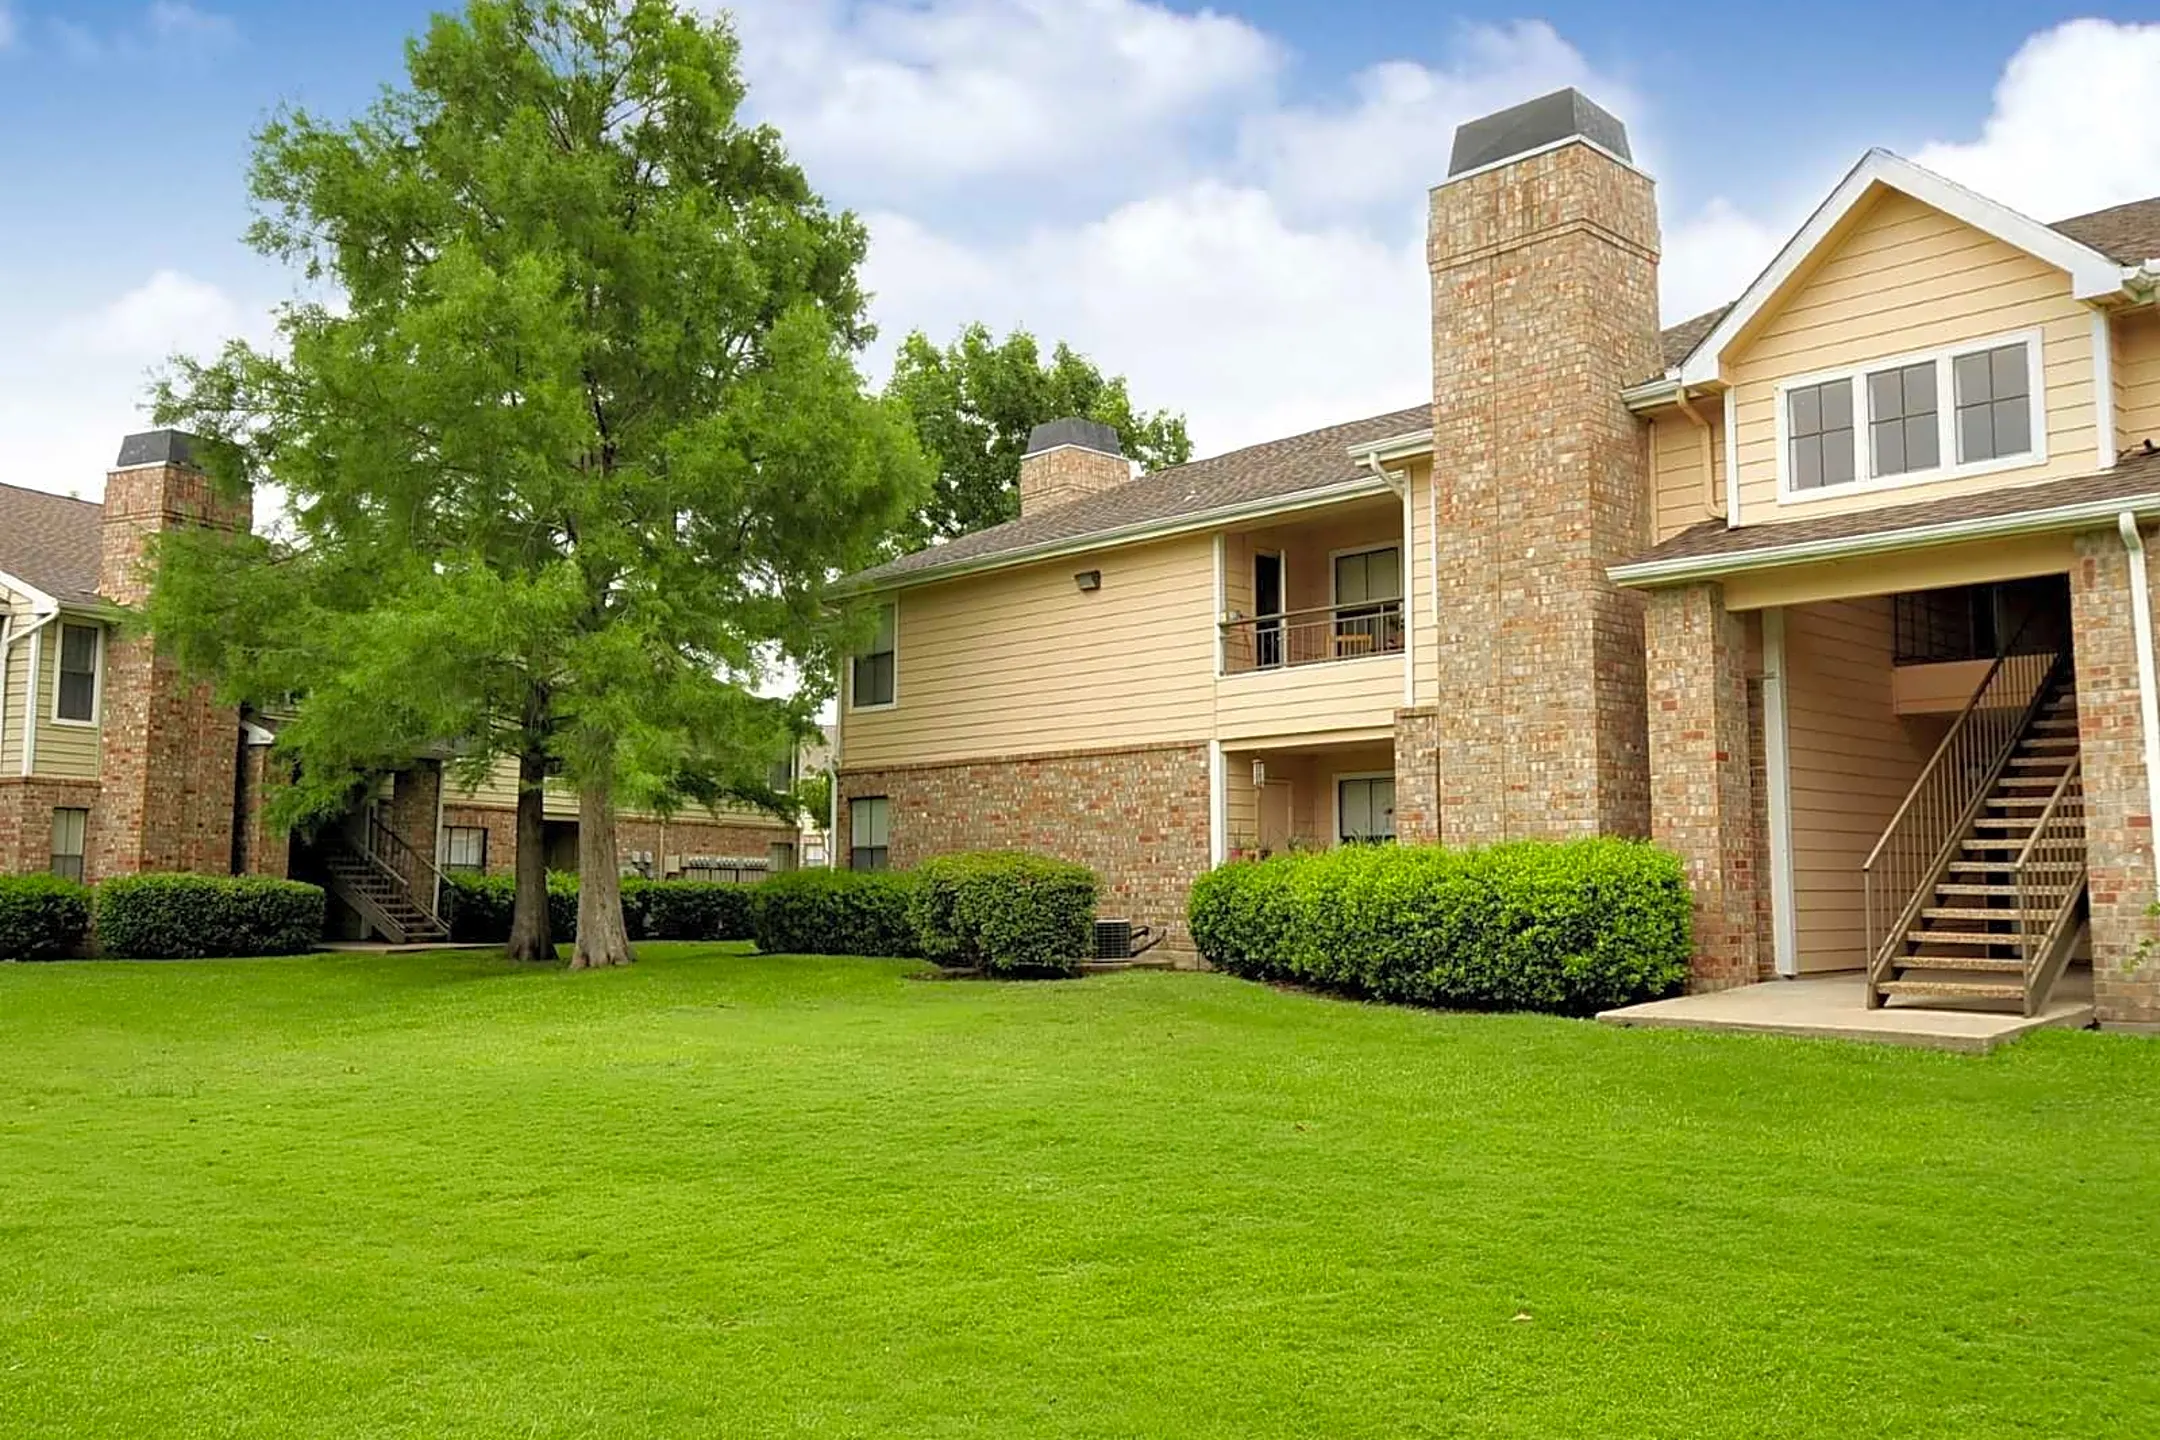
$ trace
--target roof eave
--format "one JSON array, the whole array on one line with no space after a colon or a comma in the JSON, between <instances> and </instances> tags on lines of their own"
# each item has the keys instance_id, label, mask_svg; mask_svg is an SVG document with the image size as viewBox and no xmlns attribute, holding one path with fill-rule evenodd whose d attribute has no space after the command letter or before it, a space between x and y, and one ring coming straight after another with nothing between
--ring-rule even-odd
<instances>
[{"instance_id":1,"label":"roof eave","mask_svg":"<svg viewBox=\"0 0 2160 1440\"><path fill-rule=\"evenodd\" d=\"M1434 432L1430 426L1425 428L1346 447L1346 453L1357 463L1385 463L1410 459L1433 452Z\"/></svg>"},{"instance_id":2,"label":"roof eave","mask_svg":"<svg viewBox=\"0 0 2160 1440\"><path fill-rule=\"evenodd\" d=\"M1324 486L1202 511L1162 521L1144 522L995 553L946 565L935 565L868 580L851 577L836 584L835 594L845 596L884 593L1062 557L1170 538L1242 520L1296 512L1392 491L1381 478L1368 474Z\"/></svg>"},{"instance_id":3,"label":"roof eave","mask_svg":"<svg viewBox=\"0 0 2160 1440\"><path fill-rule=\"evenodd\" d=\"M2082 526L2111 519L2127 510L2143 518L2160 514L2160 491L2042 509L1757 549L1739 553L1690 556L1609 566L1608 577L1623 588L1652 588L1786 565L1852 558L1941 544L2000 538Z\"/></svg>"}]
</instances>

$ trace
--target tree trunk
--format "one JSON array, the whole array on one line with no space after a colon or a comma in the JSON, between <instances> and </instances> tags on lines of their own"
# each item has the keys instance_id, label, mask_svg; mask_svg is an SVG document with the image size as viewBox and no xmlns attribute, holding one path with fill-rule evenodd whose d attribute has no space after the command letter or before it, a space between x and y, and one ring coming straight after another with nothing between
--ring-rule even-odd
<instances>
[{"instance_id":1,"label":"tree trunk","mask_svg":"<svg viewBox=\"0 0 2160 1440\"><path fill-rule=\"evenodd\" d=\"M557 957L549 916L544 821L544 790L548 761L545 752L529 750L520 754L516 821L515 892L511 930L507 946L508 956L515 960L552 963Z\"/></svg>"},{"instance_id":2,"label":"tree trunk","mask_svg":"<svg viewBox=\"0 0 2160 1440\"><path fill-rule=\"evenodd\" d=\"M616 821L610 784L605 779L586 782L579 789L579 895L576 944L570 968L576 970L626 965L633 961L622 908L616 841Z\"/></svg>"}]
</instances>

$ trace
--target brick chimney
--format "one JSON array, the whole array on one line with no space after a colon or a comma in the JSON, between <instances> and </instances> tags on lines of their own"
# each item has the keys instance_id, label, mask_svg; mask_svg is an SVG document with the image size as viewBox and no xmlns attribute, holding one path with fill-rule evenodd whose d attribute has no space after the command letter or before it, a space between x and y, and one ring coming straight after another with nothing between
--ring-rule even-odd
<instances>
[{"instance_id":1,"label":"brick chimney","mask_svg":"<svg viewBox=\"0 0 2160 1440\"><path fill-rule=\"evenodd\" d=\"M236 769L241 732L238 712L214 705L208 686L186 681L172 658L160 655L147 635L115 632L108 638L102 692L102 749L100 806L91 873L98 878L149 871L230 872L233 866ZM106 483L101 534L100 595L132 607L148 597L150 577L142 563L149 536L181 526L206 526L239 534L251 524L251 500L225 498L197 465L191 436L161 429L127 437Z\"/></svg>"},{"instance_id":2,"label":"brick chimney","mask_svg":"<svg viewBox=\"0 0 2160 1440\"><path fill-rule=\"evenodd\" d=\"M1020 510L1023 517L1038 514L1131 481L1131 464L1123 457L1120 440L1114 427L1086 419L1066 418L1035 426L1031 433L1019 468Z\"/></svg>"},{"instance_id":3,"label":"brick chimney","mask_svg":"<svg viewBox=\"0 0 2160 1440\"><path fill-rule=\"evenodd\" d=\"M1653 181L1633 166L1624 125L1572 88L1463 125L1456 133L1449 179L1431 191L1428 257L1432 286L1435 482L1438 487L1437 837L1449 842L1649 832L1642 600L1611 585L1605 568L1648 545L1646 446L1619 392L1660 369L1657 287L1659 239Z\"/></svg>"}]
</instances>

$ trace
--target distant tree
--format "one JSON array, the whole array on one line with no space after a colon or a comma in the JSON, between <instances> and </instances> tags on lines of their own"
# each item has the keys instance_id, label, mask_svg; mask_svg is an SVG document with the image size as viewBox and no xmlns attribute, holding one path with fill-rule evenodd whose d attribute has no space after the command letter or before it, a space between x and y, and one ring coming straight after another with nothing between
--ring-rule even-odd
<instances>
[{"instance_id":1,"label":"distant tree","mask_svg":"<svg viewBox=\"0 0 2160 1440\"><path fill-rule=\"evenodd\" d=\"M579 796L578 968L630 959L617 882L616 808L741 799L782 808L766 777L826 697L814 683L786 702L759 696L776 674L832 675L858 621L831 605L830 580L870 560L897 522L919 509L929 473L900 407L866 393L854 359L872 336L857 275L866 240L855 217L826 208L768 128L743 126L736 42L727 27L660 0L476 0L407 46L408 81L348 125L285 113L259 132L252 172L254 247L334 286L337 302L300 298L282 310L278 351L233 344L212 364L176 362L158 397L159 418L208 436L211 468L226 482L275 481L289 496L284 541L179 533L161 546L149 620L161 640L235 696L296 695L296 715L279 736L300 777L279 811L287 821L336 813L364 781L431 742L454 742L468 779L507 755L519 763L518 901L512 953L549 957L540 823L542 783L558 774Z\"/></svg>"},{"instance_id":2,"label":"distant tree","mask_svg":"<svg viewBox=\"0 0 2160 1440\"><path fill-rule=\"evenodd\" d=\"M900 538L907 548L976 531L1018 515L1018 472L1029 433L1036 424L1067 417L1089 418L1117 429L1126 454L1150 471L1190 460L1192 449L1183 417L1166 411L1137 412L1122 376L1105 377L1092 362L1060 342L1044 364L1034 336L1017 330L999 344L980 323L966 327L954 342L940 350L921 331L911 333L900 347L886 393L911 414L917 437L938 470L929 501Z\"/></svg>"},{"instance_id":3,"label":"distant tree","mask_svg":"<svg viewBox=\"0 0 2160 1440\"><path fill-rule=\"evenodd\" d=\"M792 802L797 812L813 826L822 829L827 823L831 814L832 796L832 775L826 771L816 771L802 776L797 780L792 793Z\"/></svg>"}]
</instances>

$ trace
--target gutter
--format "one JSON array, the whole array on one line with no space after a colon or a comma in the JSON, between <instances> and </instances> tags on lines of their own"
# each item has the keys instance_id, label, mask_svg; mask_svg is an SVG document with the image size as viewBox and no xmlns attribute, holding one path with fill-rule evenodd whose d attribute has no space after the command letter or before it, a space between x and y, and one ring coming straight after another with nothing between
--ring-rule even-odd
<instances>
[{"instance_id":1,"label":"gutter","mask_svg":"<svg viewBox=\"0 0 2160 1440\"><path fill-rule=\"evenodd\" d=\"M1319 508L1342 501L1393 492L1391 486L1362 475L1349 480L1269 498L1223 506L1166 519L1145 521L988 555L946 566L934 565L866 581L839 581L832 593L843 596L891 591L1057 558L1207 530L1224 523Z\"/></svg>"},{"instance_id":2,"label":"gutter","mask_svg":"<svg viewBox=\"0 0 2160 1440\"><path fill-rule=\"evenodd\" d=\"M1764 547L1748 551L1636 562L1607 568L1608 578L1622 587L1644 588L1816 560L1851 558L1946 542L1998 538L2110 522L2120 514L2160 516L2160 492L2134 497L2085 502L2048 509L1940 523L1834 539Z\"/></svg>"},{"instance_id":3,"label":"gutter","mask_svg":"<svg viewBox=\"0 0 2160 1440\"><path fill-rule=\"evenodd\" d=\"M2154 825L2160 825L2160 686L2156 686L2152 610L2145 548L2135 514L2126 508L2116 518L2127 555L2135 642L2137 649L2137 677L2143 759L2148 796L2148 845L2155 844ZM2160 880L2160 845L2154 845L2155 878Z\"/></svg>"}]
</instances>

